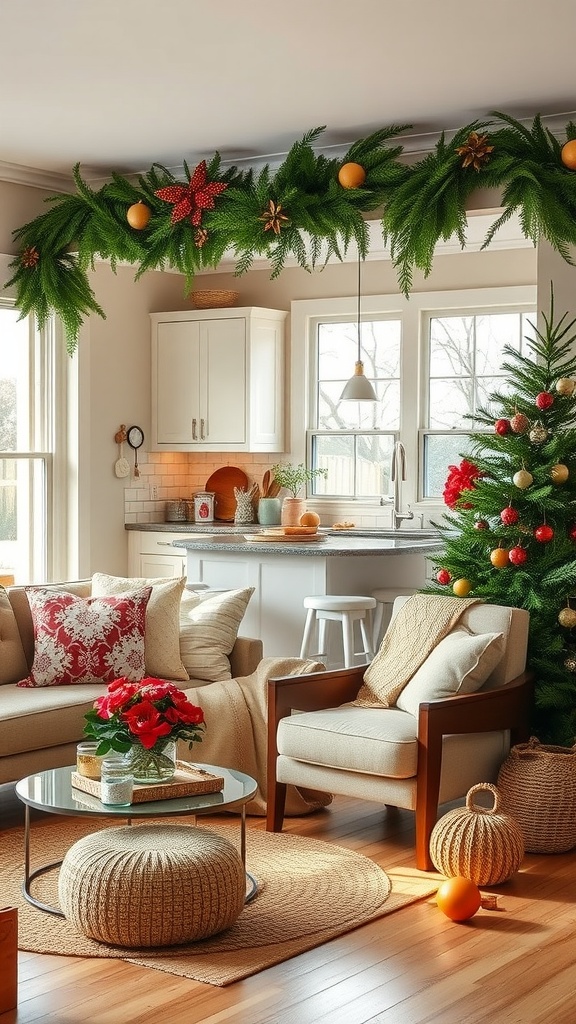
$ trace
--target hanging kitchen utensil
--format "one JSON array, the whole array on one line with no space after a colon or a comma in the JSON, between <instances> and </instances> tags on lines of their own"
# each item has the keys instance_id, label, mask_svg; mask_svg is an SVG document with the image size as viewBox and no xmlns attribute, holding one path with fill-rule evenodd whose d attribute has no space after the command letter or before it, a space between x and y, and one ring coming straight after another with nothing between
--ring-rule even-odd
<instances>
[{"instance_id":1,"label":"hanging kitchen utensil","mask_svg":"<svg viewBox=\"0 0 576 1024\"><path fill-rule=\"evenodd\" d=\"M144 441L144 434L141 428L136 425L132 425L127 432L127 441L129 445L134 451L135 455L134 468L134 476L139 478L140 474L138 464L138 451Z\"/></svg>"},{"instance_id":2,"label":"hanging kitchen utensil","mask_svg":"<svg viewBox=\"0 0 576 1024\"><path fill-rule=\"evenodd\" d=\"M125 424L121 424L120 428L113 437L119 448L119 456L115 463L114 469L116 477L120 478L124 478L128 476L130 472L129 462L123 457L123 444L127 439L126 426Z\"/></svg>"}]
</instances>

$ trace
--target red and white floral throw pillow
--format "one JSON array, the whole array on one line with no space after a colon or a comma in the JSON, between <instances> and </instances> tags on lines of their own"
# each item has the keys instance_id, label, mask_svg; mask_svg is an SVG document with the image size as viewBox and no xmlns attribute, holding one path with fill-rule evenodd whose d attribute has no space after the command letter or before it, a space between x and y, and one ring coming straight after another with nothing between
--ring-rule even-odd
<instances>
[{"instance_id":1,"label":"red and white floral throw pillow","mask_svg":"<svg viewBox=\"0 0 576 1024\"><path fill-rule=\"evenodd\" d=\"M145 675L145 624L146 608L151 592L150 586L134 592L129 596L86 598L36 587L26 588L33 620L35 644L33 665L29 676L17 683L21 687L45 687L54 685L84 683L96 680L107 683L121 676L136 682Z\"/></svg>"}]
</instances>

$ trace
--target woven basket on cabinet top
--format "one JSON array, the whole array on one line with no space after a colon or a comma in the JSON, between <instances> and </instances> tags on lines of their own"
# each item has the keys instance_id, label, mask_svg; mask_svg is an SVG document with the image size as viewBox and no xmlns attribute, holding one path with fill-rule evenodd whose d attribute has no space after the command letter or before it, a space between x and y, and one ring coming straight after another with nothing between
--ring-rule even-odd
<instances>
[{"instance_id":1,"label":"woven basket on cabinet top","mask_svg":"<svg viewBox=\"0 0 576 1024\"><path fill-rule=\"evenodd\" d=\"M213 290L196 290L191 293L191 297L192 305L197 309L220 308L232 307L236 304L239 298L239 292L230 290Z\"/></svg>"},{"instance_id":2,"label":"woven basket on cabinet top","mask_svg":"<svg viewBox=\"0 0 576 1024\"><path fill-rule=\"evenodd\" d=\"M437 870L448 877L464 876L478 885L495 885L506 881L516 872L522 861L524 853L524 844L521 831L514 818L500 811L500 795L496 787L487 783L480 783L468 790L465 808L455 808L440 818L432 830L430 842L430 856ZM492 808L475 805L472 798L482 791L490 792L495 800Z\"/></svg>"},{"instance_id":3,"label":"woven basket on cabinet top","mask_svg":"<svg viewBox=\"0 0 576 1024\"><path fill-rule=\"evenodd\" d=\"M500 769L498 783L504 809L514 816L522 831L526 852L556 853L565 852L576 846L576 746L568 747L541 744L537 738L531 737L528 743L513 746Z\"/></svg>"}]
</instances>

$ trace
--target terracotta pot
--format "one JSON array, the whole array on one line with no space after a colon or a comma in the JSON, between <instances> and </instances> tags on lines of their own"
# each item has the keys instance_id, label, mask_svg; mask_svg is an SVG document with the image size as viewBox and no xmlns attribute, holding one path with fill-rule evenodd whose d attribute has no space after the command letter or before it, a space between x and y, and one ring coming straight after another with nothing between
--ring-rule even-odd
<instances>
[{"instance_id":1,"label":"terracotta pot","mask_svg":"<svg viewBox=\"0 0 576 1024\"><path fill-rule=\"evenodd\" d=\"M281 516L281 525L286 526L296 526L300 525L300 517L306 510L306 503L305 499L296 497L286 497L283 502Z\"/></svg>"}]
</instances>

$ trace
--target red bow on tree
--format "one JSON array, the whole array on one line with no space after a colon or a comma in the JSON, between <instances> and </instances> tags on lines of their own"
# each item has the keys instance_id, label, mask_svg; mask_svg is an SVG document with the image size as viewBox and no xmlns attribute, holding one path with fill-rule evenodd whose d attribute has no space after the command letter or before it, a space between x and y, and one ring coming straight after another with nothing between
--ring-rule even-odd
<instances>
[{"instance_id":1,"label":"red bow on tree","mask_svg":"<svg viewBox=\"0 0 576 1024\"><path fill-rule=\"evenodd\" d=\"M449 465L449 472L443 492L443 497L445 502L450 508L454 508L458 504L459 509L473 508L472 503L459 501L464 490L472 490L476 487L474 483L475 479L483 475L475 465L464 459L459 466Z\"/></svg>"},{"instance_id":2,"label":"red bow on tree","mask_svg":"<svg viewBox=\"0 0 576 1024\"><path fill-rule=\"evenodd\" d=\"M189 216L193 226L198 227L201 223L203 210L214 208L214 198L227 188L228 184L224 182L207 182L207 174L206 161L201 161L197 166L187 186L177 184L168 186L156 191L155 195L162 200L175 204L171 216L171 223L174 224Z\"/></svg>"}]
</instances>

